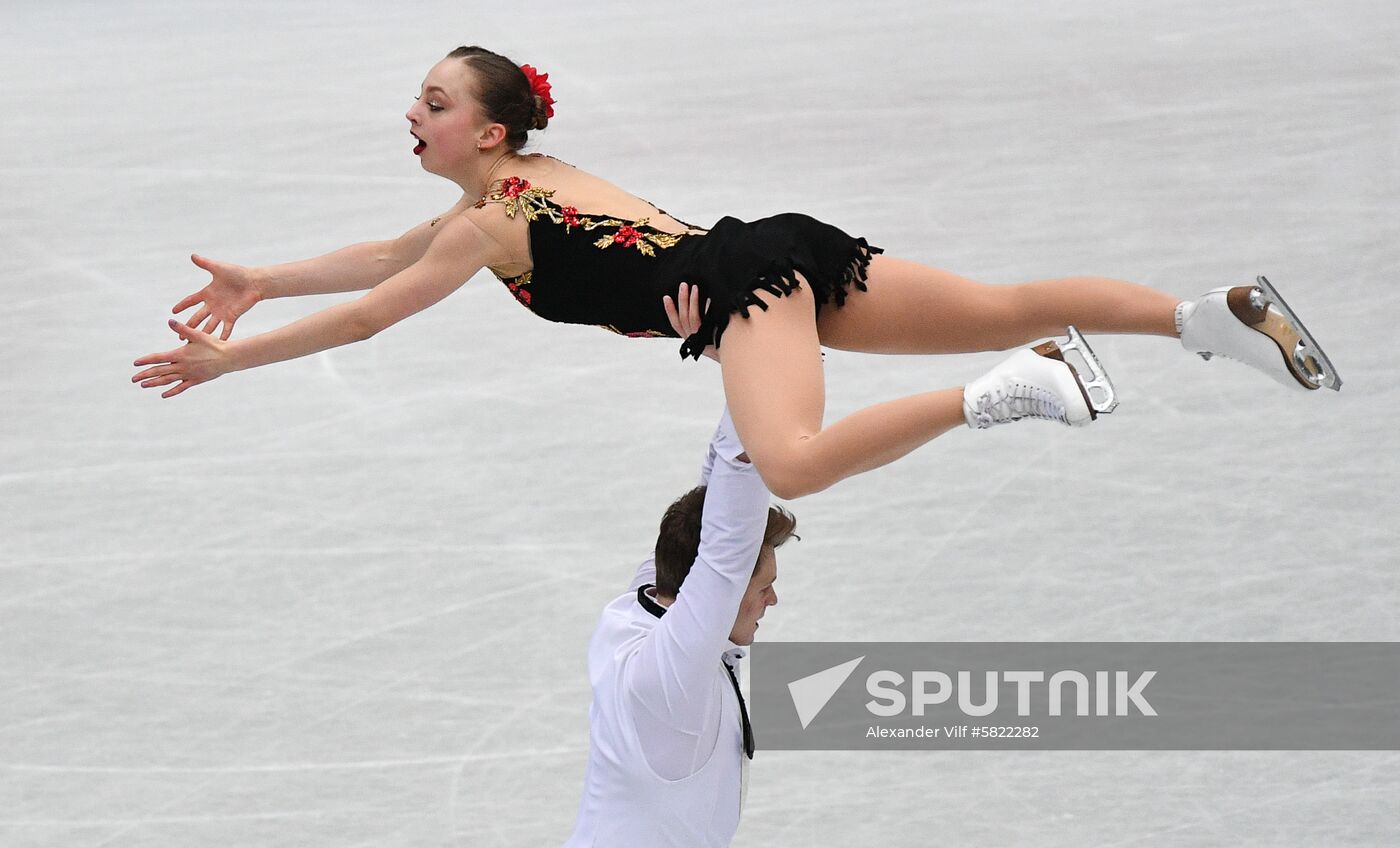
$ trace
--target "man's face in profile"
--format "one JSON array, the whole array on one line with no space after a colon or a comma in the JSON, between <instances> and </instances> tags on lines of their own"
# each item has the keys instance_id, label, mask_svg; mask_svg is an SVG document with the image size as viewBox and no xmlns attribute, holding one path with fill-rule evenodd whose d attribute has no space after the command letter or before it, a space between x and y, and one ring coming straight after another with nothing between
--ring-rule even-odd
<instances>
[{"instance_id":1,"label":"man's face in profile","mask_svg":"<svg viewBox=\"0 0 1400 848\"><path fill-rule=\"evenodd\" d=\"M777 597L774 585L776 578L776 556L773 546L764 544L761 548L757 564L739 608L735 623L729 637L735 645L744 646L752 644L757 627L767 608L777 604Z\"/></svg>"}]
</instances>

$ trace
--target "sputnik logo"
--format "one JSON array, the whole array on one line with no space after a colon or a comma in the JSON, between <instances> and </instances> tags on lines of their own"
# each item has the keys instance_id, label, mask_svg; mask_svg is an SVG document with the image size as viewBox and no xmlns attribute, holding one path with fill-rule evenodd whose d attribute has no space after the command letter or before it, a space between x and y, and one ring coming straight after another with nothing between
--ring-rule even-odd
<instances>
[{"instance_id":1,"label":"sputnik logo","mask_svg":"<svg viewBox=\"0 0 1400 848\"><path fill-rule=\"evenodd\" d=\"M865 657L858 658L788 683L788 688L803 729L807 728Z\"/></svg>"}]
</instances>

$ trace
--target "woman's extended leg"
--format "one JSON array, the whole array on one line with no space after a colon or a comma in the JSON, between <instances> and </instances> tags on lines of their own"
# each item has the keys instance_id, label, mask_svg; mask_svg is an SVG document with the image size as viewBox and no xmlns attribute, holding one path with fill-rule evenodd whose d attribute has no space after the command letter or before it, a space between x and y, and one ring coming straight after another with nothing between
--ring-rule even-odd
<instances>
[{"instance_id":1,"label":"woman's extended leg","mask_svg":"<svg viewBox=\"0 0 1400 848\"><path fill-rule=\"evenodd\" d=\"M811 317L814 307L810 286L804 283L788 296L778 297L757 293L769 306L768 310L751 309L749 318L734 317L725 330L719 352L727 401L742 443L771 491L780 498L790 499L821 490L846 477L884 465L964 422L961 387L925 393L867 407L823 429L824 385L817 329Z\"/></svg>"},{"instance_id":2,"label":"woman's extended leg","mask_svg":"<svg viewBox=\"0 0 1400 848\"><path fill-rule=\"evenodd\" d=\"M946 271L883 255L874 255L867 269L868 291L851 290L843 306L823 306L818 323L821 344L834 348L879 353L951 353L1009 349L1043 337L1062 334L1066 325L1075 324L1084 333L1135 333L1176 337L1174 311L1180 299L1135 283L1099 277L1074 277L1008 285L980 284Z\"/></svg>"}]
</instances>

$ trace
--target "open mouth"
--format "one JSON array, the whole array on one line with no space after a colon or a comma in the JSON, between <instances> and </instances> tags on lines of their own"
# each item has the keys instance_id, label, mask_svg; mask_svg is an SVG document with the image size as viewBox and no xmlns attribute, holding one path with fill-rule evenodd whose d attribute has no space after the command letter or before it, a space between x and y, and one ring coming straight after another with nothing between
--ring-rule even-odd
<instances>
[{"instance_id":1,"label":"open mouth","mask_svg":"<svg viewBox=\"0 0 1400 848\"><path fill-rule=\"evenodd\" d=\"M410 132L410 134L418 141L413 150L414 155L420 155L426 147L426 142L419 138L414 133Z\"/></svg>"}]
</instances>

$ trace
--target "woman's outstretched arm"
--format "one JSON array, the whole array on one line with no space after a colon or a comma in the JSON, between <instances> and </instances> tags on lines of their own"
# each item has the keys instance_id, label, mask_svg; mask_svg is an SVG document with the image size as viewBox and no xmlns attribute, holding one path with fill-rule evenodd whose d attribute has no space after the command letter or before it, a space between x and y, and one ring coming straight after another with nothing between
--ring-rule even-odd
<instances>
[{"instance_id":1,"label":"woman's outstretched arm","mask_svg":"<svg viewBox=\"0 0 1400 848\"><path fill-rule=\"evenodd\" d=\"M173 397L188 388L230 372L288 360L365 339L448 296L484 266L504 261L505 253L502 246L465 213L443 220L440 231L417 262L398 272L360 298L322 310L279 329L236 341L223 341L171 319L170 326L186 343L184 347L136 359L134 366L150 366L133 377L144 389L178 383L161 397Z\"/></svg>"},{"instance_id":2,"label":"woman's outstretched arm","mask_svg":"<svg viewBox=\"0 0 1400 848\"><path fill-rule=\"evenodd\" d=\"M441 228L440 222L465 209L465 201L460 201L450 211L416 225L396 239L357 243L314 258L275 265L251 267L215 260L196 254L190 258L199 267L209 272L213 278L204 288L185 297L173 307L172 312L178 313L196 305L200 308L184 322L187 327L214 334L222 323L221 339L228 339L236 320L260 301L275 298L366 290L373 288L421 259Z\"/></svg>"},{"instance_id":3,"label":"woman's outstretched arm","mask_svg":"<svg viewBox=\"0 0 1400 848\"><path fill-rule=\"evenodd\" d=\"M421 259L441 228L443 220L452 217L467 206L462 200L451 210L415 226L396 239L358 243L314 258L255 269L263 299L364 290L373 288Z\"/></svg>"}]
</instances>

